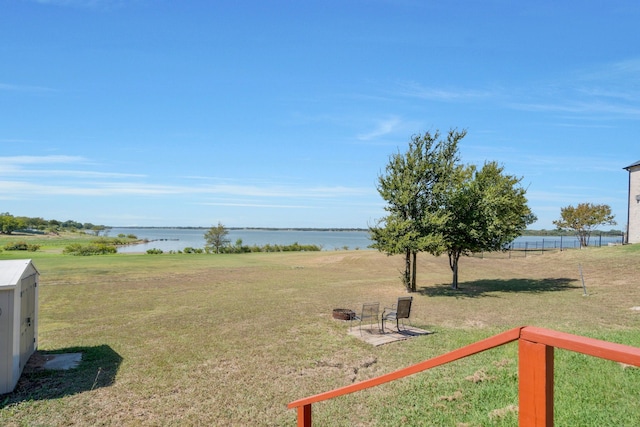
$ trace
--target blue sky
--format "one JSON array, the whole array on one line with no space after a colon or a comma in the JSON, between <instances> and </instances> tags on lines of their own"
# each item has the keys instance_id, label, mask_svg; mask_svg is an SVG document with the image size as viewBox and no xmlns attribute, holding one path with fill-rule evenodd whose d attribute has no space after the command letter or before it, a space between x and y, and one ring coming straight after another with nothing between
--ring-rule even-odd
<instances>
[{"instance_id":1,"label":"blue sky","mask_svg":"<svg viewBox=\"0 0 640 427\"><path fill-rule=\"evenodd\" d=\"M229 227L368 227L385 214L375 185L391 154L405 150L412 134L456 128L469 130L459 149L464 163L498 161L507 173L522 177L530 206L539 219L531 228L552 229L562 207L585 202L610 204L620 229L626 226L628 173L622 168L640 159L640 3L636 1L571 1L289 0L259 1L71 0L0 0L0 213L119 226L209 226L220 222Z\"/></svg>"}]
</instances>

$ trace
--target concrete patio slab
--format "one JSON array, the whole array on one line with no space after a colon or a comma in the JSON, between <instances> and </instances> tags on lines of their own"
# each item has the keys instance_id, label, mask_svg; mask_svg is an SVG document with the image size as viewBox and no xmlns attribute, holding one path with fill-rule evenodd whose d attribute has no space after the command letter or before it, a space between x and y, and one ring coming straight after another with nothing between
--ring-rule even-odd
<instances>
[{"instance_id":1,"label":"concrete patio slab","mask_svg":"<svg viewBox=\"0 0 640 427\"><path fill-rule=\"evenodd\" d=\"M410 326L406 326L406 329L399 331L392 329L385 328L384 332L381 331L377 325L363 325L361 330L359 326L354 326L349 329L348 334L354 337L374 346L378 346L394 342L401 341L421 336L432 334L433 332Z\"/></svg>"},{"instance_id":2,"label":"concrete patio slab","mask_svg":"<svg viewBox=\"0 0 640 427\"><path fill-rule=\"evenodd\" d=\"M82 357L82 353L69 353L67 354L54 354L45 356L47 359L44 364L42 368L49 370L65 370L72 369L77 367L81 361Z\"/></svg>"},{"instance_id":3,"label":"concrete patio slab","mask_svg":"<svg viewBox=\"0 0 640 427\"><path fill-rule=\"evenodd\" d=\"M82 353L47 354L36 351L32 356L25 367L25 371L30 372L30 371L49 370L67 370L75 368L79 365L82 359Z\"/></svg>"}]
</instances>

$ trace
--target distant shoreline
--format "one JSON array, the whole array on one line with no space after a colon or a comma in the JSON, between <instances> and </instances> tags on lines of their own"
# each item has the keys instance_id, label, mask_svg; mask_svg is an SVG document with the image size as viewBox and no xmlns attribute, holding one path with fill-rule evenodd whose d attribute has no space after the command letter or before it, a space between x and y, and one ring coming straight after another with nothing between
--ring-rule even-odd
<instances>
[{"instance_id":1,"label":"distant shoreline","mask_svg":"<svg viewBox=\"0 0 640 427\"><path fill-rule=\"evenodd\" d=\"M334 231L338 232L343 231L370 231L366 228L348 228L332 227L328 228L300 227L282 227L284 228L276 227L224 227L228 230L254 230L258 231L262 230L267 231L324 231L322 232L330 231ZM212 227L184 226L107 226L108 228L127 229L172 229L195 230L207 230Z\"/></svg>"},{"instance_id":2,"label":"distant shoreline","mask_svg":"<svg viewBox=\"0 0 640 427\"><path fill-rule=\"evenodd\" d=\"M224 227L228 230L275 231L312 231L325 232L329 231L336 232L368 232L368 228L331 227L324 228L310 227ZM164 229L199 230L207 230L212 227L194 226L107 226L108 228L129 229ZM532 230L526 229L521 235L522 237L531 236L575 236L575 232L552 230L543 229L539 230ZM591 236L620 236L624 233L619 230L593 230Z\"/></svg>"}]
</instances>

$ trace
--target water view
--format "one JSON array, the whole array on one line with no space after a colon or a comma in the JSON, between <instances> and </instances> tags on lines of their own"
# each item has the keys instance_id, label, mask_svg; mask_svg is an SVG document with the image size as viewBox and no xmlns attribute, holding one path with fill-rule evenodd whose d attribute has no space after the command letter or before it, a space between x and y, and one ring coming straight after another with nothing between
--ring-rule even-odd
<instances>
[{"instance_id":1,"label":"water view","mask_svg":"<svg viewBox=\"0 0 640 427\"><path fill-rule=\"evenodd\" d=\"M251 246L280 245L290 245L296 243L303 245L317 245L323 250L368 250L371 243L368 231L364 230L315 230L261 229L229 229L228 239L233 245L240 239L243 245ZM136 253L145 252L150 249L159 249L165 252L174 251L180 251L187 247L196 248L204 248L205 244L204 236L207 228L132 228L124 227L111 229L107 235L112 236L133 234L147 242L117 249L121 253ZM569 248L575 248L580 247L577 238L573 236L523 236L516 239L512 244L514 249ZM595 246L603 246L622 243L622 236L601 236L597 233L591 237L589 244Z\"/></svg>"},{"instance_id":2,"label":"water view","mask_svg":"<svg viewBox=\"0 0 640 427\"><path fill-rule=\"evenodd\" d=\"M297 243L301 245L317 245L323 250L347 249L352 250L366 250L371 243L368 231L360 230L306 230L266 229L230 229L227 238L234 245L238 240L242 240L242 244L247 246L286 245ZM159 249L165 252L182 250L186 247L199 248L204 248L205 244L204 235L208 229L170 228L114 228L109 231L109 236L116 236L120 234L135 234L138 238L149 240L145 243L119 248L120 253L145 252L149 249Z\"/></svg>"}]
</instances>

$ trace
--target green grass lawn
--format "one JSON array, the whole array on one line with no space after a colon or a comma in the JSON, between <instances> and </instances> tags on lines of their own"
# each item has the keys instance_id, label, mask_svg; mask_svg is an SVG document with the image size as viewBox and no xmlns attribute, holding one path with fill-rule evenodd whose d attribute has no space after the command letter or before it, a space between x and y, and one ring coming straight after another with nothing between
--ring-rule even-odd
<instances>
[{"instance_id":1,"label":"green grass lawn","mask_svg":"<svg viewBox=\"0 0 640 427\"><path fill-rule=\"evenodd\" d=\"M296 425L296 412L285 407L291 401L399 369L517 326L533 325L640 347L640 300L639 273L640 245L557 252L517 259L461 259L459 292L448 290L451 276L446 257L420 256L412 324L435 332L430 335L374 348L347 335L348 323L331 318L332 308L356 308L364 301L378 301L387 306L404 293L400 280L403 259L368 251L343 251L300 253L117 255L77 257L62 254L50 243L41 251L30 253L1 252L0 259L31 258L41 273L39 335L40 353L80 351L85 355L79 368L69 371L24 374L15 392L0 396L0 425L15 426L101 425L105 426L252 425ZM514 343L379 387L313 405L314 425L509 426L517 424L517 347ZM640 369L556 349L556 426L635 425L640 416ZM582 268L588 295L584 296L578 269Z\"/></svg>"}]
</instances>

